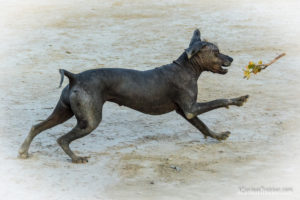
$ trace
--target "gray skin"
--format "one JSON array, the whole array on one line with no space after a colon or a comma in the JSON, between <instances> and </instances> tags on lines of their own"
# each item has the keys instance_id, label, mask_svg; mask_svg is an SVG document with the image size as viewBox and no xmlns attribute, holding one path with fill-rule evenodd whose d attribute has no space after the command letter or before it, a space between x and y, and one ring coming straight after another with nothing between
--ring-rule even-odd
<instances>
[{"instance_id":1,"label":"gray skin","mask_svg":"<svg viewBox=\"0 0 300 200\"><path fill-rule=\"evenodd\" d=\"M230 105L241 106L247 101L248 95L230 99L218 99L213 101L201 103L197 102L198 89L197 86L197 81L201 73L205 71L221 74L226 74L228 70L223 67L228 67L234 59L219 52L218 47L212 43L201 41L200 36L200 32L197 28L194 33L189 46L182 54L179 58L172 63L150 70L144 71L116 68L106 68L89 70L78 74L74 74L64 70L59 70L62 76L60 85L62 84L64 75L69 78L69 84L63 90L60 98L52 114L44 121L33 126L24 142L19 150L19 156L22 158L28 158L28 150L33 138L43 131L53 127L66 121L75 115L78 124L69 132L58 139L57 141L67 155L69 155L74 163L83 163L88 162L88 157L80 157L74 154L69 146L72 141L85 136L92 132L100 124L102 117L102 110L103 104L107 101L116 103L120 105L128 107L146 114L157 115L164 114L175 110L180 115L200 131L205 137L209 136L218 140L224 140L229 136L230 132L215 133L206 126L197 116L203 113L222 107L228 108Z\"/></svg>"}]
</instances>

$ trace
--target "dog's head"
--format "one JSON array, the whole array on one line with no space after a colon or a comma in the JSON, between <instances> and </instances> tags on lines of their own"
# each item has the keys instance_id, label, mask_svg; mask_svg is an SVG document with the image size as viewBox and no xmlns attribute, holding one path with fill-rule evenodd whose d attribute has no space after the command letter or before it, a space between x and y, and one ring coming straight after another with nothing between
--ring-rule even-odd
<instances>
[{"instance_id":1,"label":"dog's head","mask_svg":"<svg viewBox=\"0 0 300 200\"><path fill-rule=\"evenodd\" d=\"M200 36L200 30L196 29L190 42L189 47L185 51L187 55L189 62L205 71L210 71L214 73L225 74L226 74L228 70L222 67L226 67L230 66L233 59L230 57L221 53L220 52L217 46L212 43L204 41L201 41Z\"/></svg>"}]
</instances>

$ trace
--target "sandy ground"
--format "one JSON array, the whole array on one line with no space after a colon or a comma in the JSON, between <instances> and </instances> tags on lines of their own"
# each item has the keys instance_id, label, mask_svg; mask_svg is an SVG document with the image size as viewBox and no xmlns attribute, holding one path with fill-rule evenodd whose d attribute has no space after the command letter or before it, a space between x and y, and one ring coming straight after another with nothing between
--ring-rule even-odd
<instances>
[{"instance_id":1,"label":"sandy ground","mask_svg":"<svg viewBox=\"0 0 300 200\"><path fill-rule=\"evenodd\" d=\"M0 152L0 199L89 199L294 199L300 199L300 176L298 171L300 162L299 128L300 56L299 1L288 0L284 1L255 0L243 1L216 1L212 0L194 1L111 1L107 0L27 1L1 1L0 12ZM251 98L244 107L216 110L200 116L210 128L218 132L228 130L232 132L228 140L220 142L210 139L205 140L201 134L174 112L160 116L150 116L110 103L105 104L103 120L99 127L90 135L74 142L71 146L78 154L92 156L87 164L72 164L67 156L56 143L56 139L74 126L74 119L41 134L32 143L29 160L17 159L17 151L32 125L46 118L60 96L58 68L62 68L75 72L93 68L110 67L121 67L143 70L167 64L178 57L187 46L193 30L198 27L202 31L202 37L218 44L222 52L233 57L234 62L226 76L203 73L199 80L199 102L221 98L229 98L249 94ZM268 61L283 51L288 55L249 81L242 79L242 69L251 59Z\"/></svg>"}]
</instances>

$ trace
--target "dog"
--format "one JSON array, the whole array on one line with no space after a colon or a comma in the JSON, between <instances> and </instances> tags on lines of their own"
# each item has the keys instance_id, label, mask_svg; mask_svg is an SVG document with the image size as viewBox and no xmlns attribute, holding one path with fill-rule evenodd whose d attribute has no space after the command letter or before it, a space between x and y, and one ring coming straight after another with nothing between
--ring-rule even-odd
<instances>
[{"instance_id":1,"label":"dog","mask_svg":"<svg viewBox=\"0 0 300 200\"><path fill-rule=\"evenodd\" d=\"M68 133L57 139L58 143L66 154L71 158L73 163L84 163L88 162L88 157L82 157L75 155L69 146L71 142L87 135L97 128L102 118L102 110L103 104L107 101L116 103L150 115L159 115L175 111L200 131L205 137L209 136L218 140L224 140L230 135L230 131L216 133L209 129L197 116L203 113L222 107L227 108L232 105L241 106L248 100L248 95L230 99L219 99L212 101L200 103L197 100L198 91L197 84L197 80L202 72L207 71L219 74L226 74L228 70L225 68L230 66L233 60L232 58L220 52L217 46L212 43L200 40L200 32L197 28L193 34L188 48L174 61L170 64L164 65L160 67L145 71L139 71L130 69L114 68L105 68L88 70L78 74L74 74L62 69L59 70L61 75L60 88L65 75L69 79L69 83L63 90L59 100L51 115L45 120L40 123L33 126L19 150L19 157L24 158L28 158L28 150L31 143L35 136L45 130L53 127L66 121L75 115L78 124Z\"/></svg>"}]
</instances>

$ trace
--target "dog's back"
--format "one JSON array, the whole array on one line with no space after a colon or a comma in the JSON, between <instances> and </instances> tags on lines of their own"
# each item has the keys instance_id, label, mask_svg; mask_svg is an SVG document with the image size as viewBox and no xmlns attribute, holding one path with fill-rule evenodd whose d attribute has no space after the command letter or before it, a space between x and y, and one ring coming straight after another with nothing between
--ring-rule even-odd
<instances>
[{"instance_id":1,"label":"dog's back","mask_svg":"<svg viewBox=\"0 0 300 200\"><path fill-rule=\"evenodd\" d=\"M174 86L172 82L173 76L167 69L171 66L163 66L163 67L152 69L153 70L141 71L128 69L112 68L106 68L90 70L77 74L72 74L70 85L64 90L62 95L70 98L74 89L77 93L84 90L84 91L93 96L98 96L103 101L109 101L114 102L148 114L161 114L169 112L175 109L174 103L172 100L175 94L172 88ZM168 71L168 77L165 73L166 69Z\"/></svg>"}]
</instances>

